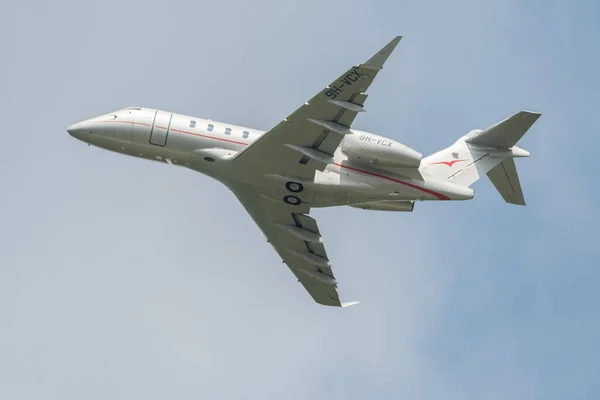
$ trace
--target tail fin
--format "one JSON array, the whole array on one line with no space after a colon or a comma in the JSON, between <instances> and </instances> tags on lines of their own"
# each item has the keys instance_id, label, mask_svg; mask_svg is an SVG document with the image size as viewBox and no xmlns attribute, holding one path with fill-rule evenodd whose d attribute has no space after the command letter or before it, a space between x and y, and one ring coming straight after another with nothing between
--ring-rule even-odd
<instances>
[{"instance_id":1,"label":"tail fin","mask_svg":"<svg viewBox=\"0 0 600 400\"><path fill-rule=\"evenodd\" d=\"M424 158L421 164L421 170L424 174L443 178L464 186L470 186L486 174L507 203L525 205L524 199L515 165L514 158L530 156L528 152L516 146L516 144L542 114L528 111L520 111L512 116L484 130L473 130L455 142L452 146Z\"/></svg>"}]
</instances>

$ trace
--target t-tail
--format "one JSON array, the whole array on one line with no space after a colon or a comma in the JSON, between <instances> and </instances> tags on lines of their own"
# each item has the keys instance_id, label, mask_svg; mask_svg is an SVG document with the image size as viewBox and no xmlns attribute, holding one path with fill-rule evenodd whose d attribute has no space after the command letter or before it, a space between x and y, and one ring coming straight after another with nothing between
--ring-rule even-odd
<instances>
[{"instance_id":1,"label":"t-tail","mask_svg":"<svg viewBox=\"0 0 600 400\"><path fill-rule=\"evenodd\" d=\"M526 111L520 111L512 116L484 130L474 130L459 139L451 146L422 159L420 171L424 174L446 179L463 186L470 186L486 174L505 201L512 204L526 205L513 158L529 156L529 152L516 146L517 143L542 114Z\"/></svg>"}]
</instances>

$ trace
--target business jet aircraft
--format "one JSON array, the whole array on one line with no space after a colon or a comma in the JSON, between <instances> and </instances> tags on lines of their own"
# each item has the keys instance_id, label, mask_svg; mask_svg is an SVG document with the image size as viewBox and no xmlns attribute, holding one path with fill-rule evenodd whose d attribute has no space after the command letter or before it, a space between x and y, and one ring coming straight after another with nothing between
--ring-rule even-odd
<instances>
[{"instance_id":1,"label":"business jet aircraft","mask_svg":"<svg viewBox=\"0 0 600 400\"><path fill-rule=\"evenodd\" d=\"M72 136L91 145L137 157L189 168L219 180L234 193L288 267L317 303L329 306L348 306L358 302L341 303L337 290L337 283L317 223L309 214L311 207L351 206L361 209L412 212L416 200L469 200L475 195L470 185L486 174L507 203L525 204L513 158L529 156L528 152L515 145L541 114L524 110L484 130L472 130L449 147L424 158L421 153L394 140L351 128L357 113L363 112L368 88L402 37L396 37L366 62L349 69L268 132L149 108L129 107L74 124L67 129Z\"/></svg>"}]
</instances>

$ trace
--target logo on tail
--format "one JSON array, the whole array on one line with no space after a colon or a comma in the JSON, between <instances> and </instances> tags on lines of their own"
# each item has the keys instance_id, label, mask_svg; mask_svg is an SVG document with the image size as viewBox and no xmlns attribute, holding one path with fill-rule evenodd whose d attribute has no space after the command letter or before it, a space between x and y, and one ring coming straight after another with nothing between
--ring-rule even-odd
<instances>
[{"instance_id":1,"label":"logo on tail","mask_svg":"<svg viewBox=\"0 0 600 400\"><path fill-rule=\"evenodd\" d=\"M447 165L448 167L452 167L454 164L460 162L465 161L467 160L452 160L450 161L444 161L431 163L431 165Z\"/></svg>"}]
</instances>

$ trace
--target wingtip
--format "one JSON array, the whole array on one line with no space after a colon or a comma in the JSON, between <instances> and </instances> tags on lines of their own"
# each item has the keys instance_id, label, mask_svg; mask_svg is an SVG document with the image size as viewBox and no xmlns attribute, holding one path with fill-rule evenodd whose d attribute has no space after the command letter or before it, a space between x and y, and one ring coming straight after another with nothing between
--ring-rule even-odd
<instances>
[{"instance_id":1,"label":"wingtip","mask_svg":"<svg viewBox=\"0 0 600 400\"><path fill-rule=\"evenodd\" d=\"M537 120L542 114L543 113L529 110L522 110L521 112L525 117L529 117L533 118Z\"/></svg>"},{"instance_id":2,"label":"wingtip","mask_svg":"<svg viewBox=\"0 0 600 400\"><path fill-rule=\"evenodd\" d=\"M397 36L396 36L381 50L389 49L391 53L403 37L404 36L399 35Z\"/></svg>"},{"instance_id":3,"label":"wingtip","mask_svg":"<svg viewBox=\"0 0 600 400\"><path fill-rule=\"evenodd\" d=\"M389 43L387 47L389 46L393 48L390 50L392 50L398 45L401 40L402 40L403 36L397 35L399 36L394 37Z\"/></svg>"},{"instance_id":4,"label":"wingtip","mask_svg":"<svg viewBox=\"0 0 600 400\"><path fill-rule=\"evenodd\" d=\"M360 303L357 301L353 301L351 302L345 302L341 303L341 307L343 308L352 306Z\"/></svg>"},{"instance_id":5,"label":"wingtip","mask_svg":"<svg viewBox=\"0 0 600 400\"><path fill-rule=\"evenodd\" d=\"M379 69L383 68L383 65L387 60L398 44L402 38L402 36L396 36L387 44L361 66L373 68L374 69Z\"/></svg>"}]
</instances>

